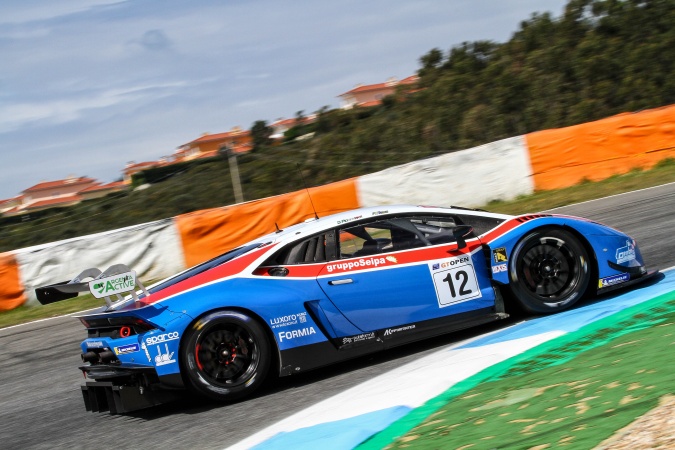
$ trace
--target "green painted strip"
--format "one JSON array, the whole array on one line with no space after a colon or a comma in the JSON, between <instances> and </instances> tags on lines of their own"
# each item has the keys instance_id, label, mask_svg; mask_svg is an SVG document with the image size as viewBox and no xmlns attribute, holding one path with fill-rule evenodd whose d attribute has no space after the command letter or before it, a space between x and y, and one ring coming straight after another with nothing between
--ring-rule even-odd
<instances>
[{"instance_id":1,"label":"green painted strip","mask_svg":"<svg viewBox=\"0 0 675 450\"><path fill-rule=\"evenodd\" d=\"M527 375L568 362L581 354L605 345L611 341L625 335L654 327L668 320L668 315L675 312L675 292L671 292L626 309L527 351L522 354L492 366L469 378L458 383L439 396L432 399L358 446L359 449L382 449L404 436L432 415L443 414L438 411L447 406L450 401L483 384L521 375ZM518 403L517 397L510 400ZM492 445L486 448L494 448L494 440ZM481 447L471 446L472 449Z\"/></svg>"}]
</instances>

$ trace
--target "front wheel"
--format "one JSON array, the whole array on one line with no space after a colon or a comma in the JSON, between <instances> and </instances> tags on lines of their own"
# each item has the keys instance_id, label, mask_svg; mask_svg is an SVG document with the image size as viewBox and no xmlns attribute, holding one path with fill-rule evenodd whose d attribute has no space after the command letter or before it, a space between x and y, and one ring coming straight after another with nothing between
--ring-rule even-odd
<instances>
[{"instance_id":1,"label":"front wheel","mask_svg":"<svg viewBox=\"0 0 675 450\"><path fill-rule=\"evenodd\" d=\"M238 399L249 395L263 383L271 364L271 349L269 341L262 327L253 319L237 311L217 311L202 317L189 328L181 348L181 361L184 378L189 388L199 394L218 401L226 401Z\"/></svg>"},{"instance_id":2,"label":"front wheel","mask_svg":"<svg viewBox=\"0 0 675 450\"><path fill-rule=\"evenodd\" d=\"M590 279L589 257L585 248L573 234L561 229L541 229L532 232L524 237L515 247L511 258L509 270L510 286L520 306L528 312L542 314L557 312L570 307L582 297L588 286Z\"/></svg>"}]
</instances>

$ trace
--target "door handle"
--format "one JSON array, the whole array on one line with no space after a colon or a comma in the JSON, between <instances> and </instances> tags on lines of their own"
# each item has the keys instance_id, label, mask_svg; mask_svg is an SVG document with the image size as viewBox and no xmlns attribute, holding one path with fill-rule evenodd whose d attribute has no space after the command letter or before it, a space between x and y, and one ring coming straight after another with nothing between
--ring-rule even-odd
<instances>
[{"instance_id":1,"label":"door handle","mask_svg":"<svg viewBox=\"0 0 675 450\"><path fill-rule=\"evenodd\" d=\"M353 280L349 278L345 279L342 279L329 281L328 284L331 285L337 285L348 284L353 283Z\"/></svg>"}]
</instances>

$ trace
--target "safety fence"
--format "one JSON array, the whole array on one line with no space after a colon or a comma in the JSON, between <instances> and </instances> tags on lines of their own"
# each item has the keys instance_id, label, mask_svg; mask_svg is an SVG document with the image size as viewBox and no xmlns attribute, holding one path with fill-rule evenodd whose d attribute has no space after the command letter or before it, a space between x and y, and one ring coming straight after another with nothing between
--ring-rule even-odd
<instances>
[{"instance_id":1,"label":"safety fence","mask_svg":"<svg viewBox=\"0 0 675 450\"><path fill-rule=\"evenodd\" d=\"M315 213L323 216L359 207L386 204L423 204L441 206L480 206L492 200L509 200L535 191L568 187L586 179L596 181L637 168L649 168L664 158L675 158L675 105L636 113L625 113L597 121L559 129L541 131L398 166L363 176L291 193L230 206L199 211L163 220L112 231L22 249L0 255L0 311L9 310L26 303L36 303L34 287L68 280L90 266L104 269L115 263L123 263L135 269L143 280L161 279L270 232L313 217Z\"/></svg>"}]
</instances>

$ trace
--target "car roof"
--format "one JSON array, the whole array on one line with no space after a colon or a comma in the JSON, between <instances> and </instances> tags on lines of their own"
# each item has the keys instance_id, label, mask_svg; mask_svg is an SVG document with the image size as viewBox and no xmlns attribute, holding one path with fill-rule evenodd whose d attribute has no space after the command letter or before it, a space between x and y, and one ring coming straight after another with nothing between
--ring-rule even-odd
<instances>
[{"instance_id":1,"label":"car roof","mask_svg":"<svg viewBox=\"0 0 675 450\"><path fill-rule=\"evenodd\" d=\"M407 205L382 205L384 206L364 207L351 210L318 218L313 218L251 241L251 243L286 242L293 240L352 222L356 222L379 216L386 217L404 214L454 214L473 215L505 219L514 217L508 215L491 213L484 211L450 207L421 206Z\"/></svg>"}]
</instances>

